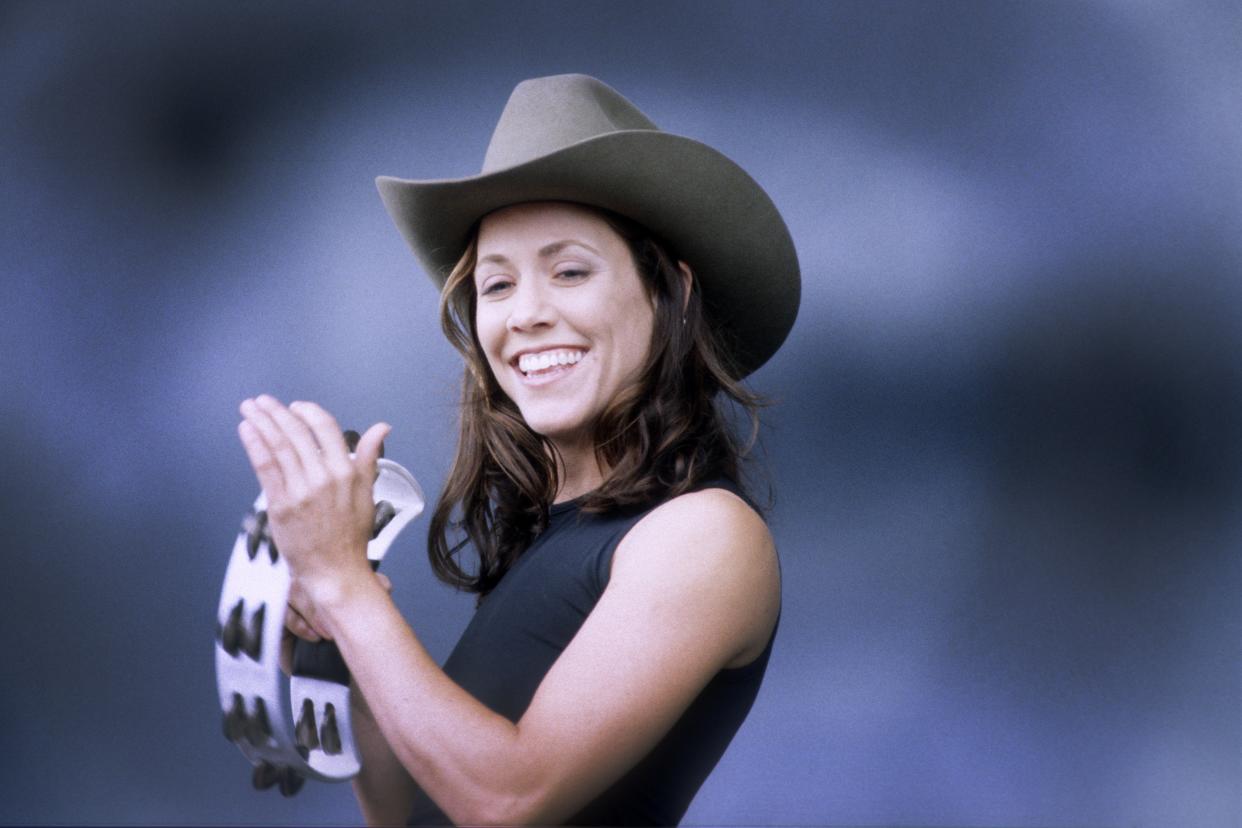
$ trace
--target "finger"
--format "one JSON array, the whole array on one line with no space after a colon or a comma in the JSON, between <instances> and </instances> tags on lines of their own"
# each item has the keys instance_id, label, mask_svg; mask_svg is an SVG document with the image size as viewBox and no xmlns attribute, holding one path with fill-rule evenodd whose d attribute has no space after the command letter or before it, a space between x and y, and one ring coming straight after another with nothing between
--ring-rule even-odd
<instances>
[{"instance_id":1,"label":"finger","mask_svg":"<svg viewBox=\"0 0 1242 828\"><path fill-rule=\"evenodd\" d=\"M385 423L377 423L369 428L359 441L355 455L355 464L365 475L365 479L372 481L376 479L378 458L383 441L391 433L392 427Z\"/></svg>"},{"instance_id":2,"label":"finger","mask_svg":"<svg viewBox=\"0 0 1242 828\"><path fill-rule=\"evenodd\" d=\"M385 591L391 594L393 587L391 580L383 573L376 572L375 574L377 579Z\"/></svg>"},{"instance_id":3,"label":"finger","mask_svg":"<svg viewBox=\"0 0 1242 828\"><path fill-rule=\"evenodd\" d=\"M264 394L259 396L255 401L259 408L265 412L290 441L300 461L304 474L309 481L318 482L326 476L326 469L314 435L304 422L272 396Z\"/></svg>"},{"instance_id":4,"label":"finger","mask_svg":"<svg viewBox=\"0 0 1242 828\"><path fill-rule=\"evenodd\" d=\"M294 606L288 605L285 624L289 631L299 638L312 642L319 641L321 637Z\"/></svg>"},{"instance_id":5,"label":"finger","mask_svg":"<svg viewBox=\"0 0 1242 828\"><path fill-rule=\"evenodd\" d=\"M307 426L322 451L322 460L329 469L335 473L342 473L349 470L349 459L343 433L336 419L324 409L313 402L298 401L290 404L290 411Z\"/></svg>"},{"instance_id":6,"label":"finger","mask_svg":"<svg viewBox=\"0 0 1242 828\"><path fill-rule=\"evenodd\" d=\"M244 420L238 424L238 434L256 475L259 485L267 494L269 499L283 497L285 493L283 473L267 445L253 423L248 420Z\"/></svg>"},{"instance_id":7,"label":"finger","mask_svg":"<svg viewBox=\"0 0 1242 828\"><path fill-rule=\"evenodd\" d=\"M318 626L311 613L299 608L308 606L305 592L296 580L291 584L287 604L288 610L287 617L294 615L301 620L305 630L308 630L311 636L307 640L332 640L324 629Z\"/></svg>"},{"instance_id":8,"label":"finger","mask_svg":"<svg viewBox=\"0 0 1242 828\"><path fill-rule=\"evenodd\" d=\"M285 491L295 495L304 485L305 478L300 458L292 443L267 412L258 406L255 399L247 399L241 403L239 409L243 417L255 427L281 470Z\"/></svg>"}]
</instances>

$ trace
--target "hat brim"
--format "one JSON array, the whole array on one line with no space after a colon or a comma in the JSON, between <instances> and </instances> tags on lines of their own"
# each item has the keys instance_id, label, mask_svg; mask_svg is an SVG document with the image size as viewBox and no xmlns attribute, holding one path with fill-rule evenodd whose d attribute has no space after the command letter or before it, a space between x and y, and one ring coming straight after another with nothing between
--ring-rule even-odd
<instances>
[{"instance_id":1,"label":"hat brim","mask_svg":"<svg viewBox=\"0 0 1242 828\"><path fill-rule=\"evenodd\" d=\"M432 280L441 287L464 251L472 227L484 215L508 205L533 201L567 201L605 208L638 222L664 238L697 274L707 314L722 335L741 377L765 363L784 341L796 317L800 299L800 277L796 252L786 225L770 198L744 170L718 151L689 138L653 129L611 132L569 146L526 163L468 178L418 181L381 176L375 181L388 211Z\"/></svg>"}]
</instances>

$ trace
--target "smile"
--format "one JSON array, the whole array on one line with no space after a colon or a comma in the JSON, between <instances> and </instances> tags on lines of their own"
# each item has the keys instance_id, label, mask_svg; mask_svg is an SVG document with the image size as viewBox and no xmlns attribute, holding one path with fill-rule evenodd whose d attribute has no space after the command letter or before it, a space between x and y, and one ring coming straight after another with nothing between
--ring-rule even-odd
<instances>
[{"instance_id":1,"label":"smile","mask_svg":"<svg viewBox=\"0 0 1242 828\"><path fill-rule=\"evenodd\" d=\"M526 378L534 378L556 374L580 361L585 355L587 351L580 349L558 348L535 353L523 353L516 359L516 367Z\"/></svg>"}]
</instances>

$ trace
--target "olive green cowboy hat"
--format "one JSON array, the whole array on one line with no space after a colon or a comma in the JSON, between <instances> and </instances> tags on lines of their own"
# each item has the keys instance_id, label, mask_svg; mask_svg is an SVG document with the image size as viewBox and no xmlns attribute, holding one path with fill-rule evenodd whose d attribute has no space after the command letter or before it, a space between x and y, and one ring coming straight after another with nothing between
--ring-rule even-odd
<instances>
[{"instance_id":1,"label":"olive green cowboy hat","mask_svg":"<svg viewBox=\"0 0 1242 828\"><path fill-rule=\"evenodd\" d=\"M388 211L433 281L441 287L464 251L471 231L482 216L508 205L534 201L567 201L604 208L639 222L665 240L696 271L709 319L722 337L742 377L766 362L783 343L796 317L800 298L800 276L796 252L786 225L768 195L745 171L718 151L692 139L661 131L627 99L597 79L582 75L561 75L524 81L514 89L494 131L479 175L465 178L418 181L379 176L377 186Z\"/></svg>"}]
</instances>

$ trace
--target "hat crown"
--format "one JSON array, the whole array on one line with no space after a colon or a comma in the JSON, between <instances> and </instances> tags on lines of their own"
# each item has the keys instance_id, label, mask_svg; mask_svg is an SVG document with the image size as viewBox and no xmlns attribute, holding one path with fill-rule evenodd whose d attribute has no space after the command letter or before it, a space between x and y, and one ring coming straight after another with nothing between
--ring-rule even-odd
<instances>
[{"instance_id":1,"label":"hat crown","mask_svg":"<svg viewBox=\"0 0 1242 828\"><path fill-rule=\"evenodd\" d=\"M519 165L580 142L610 133L629 130L658 130L657 126L629 101L609 86L592 77L579 74L568 74L526 80L515 87L496 126L487 150L482 169L484 174Z\"/></svg>"}]
</instances>

